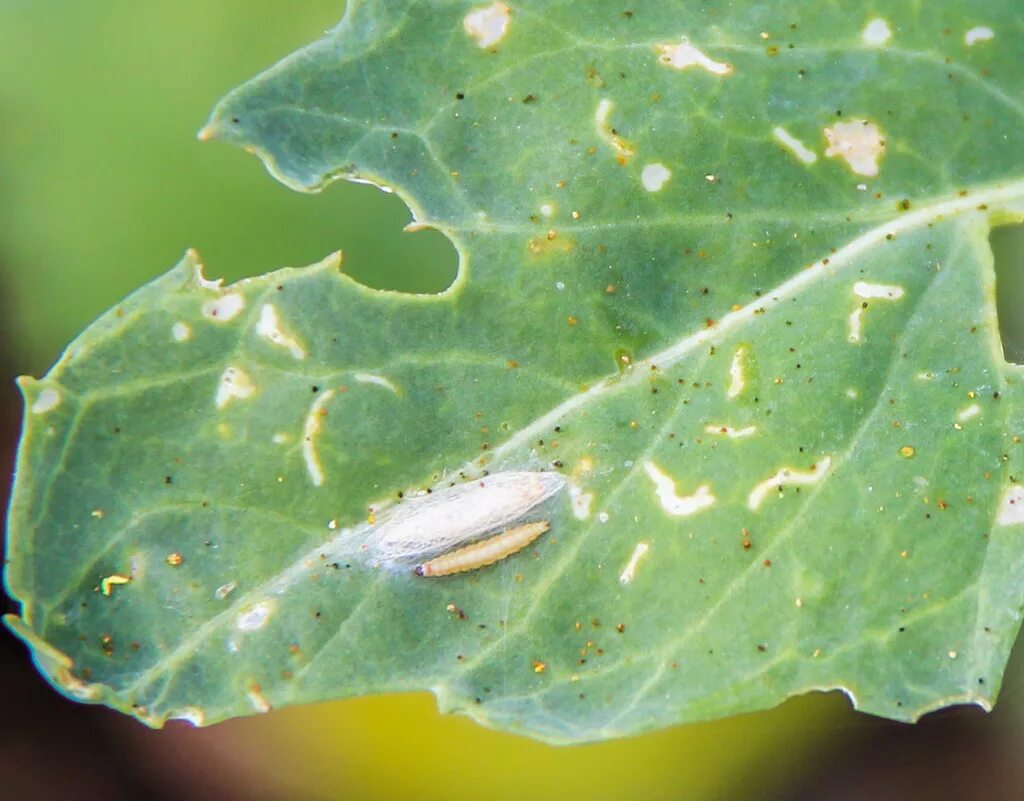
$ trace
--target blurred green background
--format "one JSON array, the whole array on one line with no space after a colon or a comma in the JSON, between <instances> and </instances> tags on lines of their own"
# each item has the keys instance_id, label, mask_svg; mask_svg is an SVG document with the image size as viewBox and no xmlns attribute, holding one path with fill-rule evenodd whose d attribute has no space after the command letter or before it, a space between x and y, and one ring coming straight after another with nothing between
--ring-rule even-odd
<instances>
[{"instance_id":1,"label":"blurred green background","mask_svg":"<svg viewBox=\"0 0 1024 801\"><path fill-rule=\"evenodd\" d=\"M340 0L308 0L297 7L263 0L93 0L0 0L0 501L4 502L21 408L11 379L19 373L43 374L69 340L114 302L172 265L190 245L205 259L208 276L234 279L282 266L312 263L333 250L344 250L346 272L373 286L432 292L447 286L456 269L454 249L436 232L401 233L410 216L400 200L367 186L336 184L319 196L300 196L269 179L253 156L194 138L214 102L229 89L335 24L343 9ZM4 632L0 639L0 796L7 801L26 799L363 799L848 799L862 798L1007 799L1024 797L1024 771L1016 758L1021 742L1021 688L1009 681L997 714L951 709L910 728L856 715L838 694L797 699L778 710L598 745L558 749L481 729L464 719L439 717L429 695L360 699L282 711L195 731L183 723L155 733L111 711L72 704L44 686L20 645ZM1000 308L1009 355L1018 360L1024 352L1024 235L1020 228L1000 231L993 239L1001 263Z\"/></svg>"}]
</instances>

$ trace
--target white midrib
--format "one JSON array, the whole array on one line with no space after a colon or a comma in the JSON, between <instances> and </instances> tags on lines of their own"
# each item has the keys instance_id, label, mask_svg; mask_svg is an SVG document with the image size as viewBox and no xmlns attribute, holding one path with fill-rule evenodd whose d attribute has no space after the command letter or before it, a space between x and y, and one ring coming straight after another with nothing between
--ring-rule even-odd
<instances>
[{"instance_id":1,"label":"white midrib","mask_svg":"<svg viewBox=\"0 0 1024 801\"><path fill-rule=\"evenodd\" d=\"M535 420L491 451L493 463L498 463L555 425L567 415L604 395L648 380L651 367L667 368L681 361L702 347L714 343L747 324L763 313L769 303L775 304L791 299L823 277L834 275L852 263L865 252L889 239L953 216L973 212L986 217L999 210L998 204L1024 200L1024 179L935 202L904 214L866 232L825 258L815 261L789 279L745 306L720 318L714 327L699 330L663 350L635 363L632 370L623 376L607 376L597 381L587 390L571 398Z\"/></svg>"},{"instance_id":2,"label":"white midrib","mask_svg":"<svg viewBox=\"0 0 1024 801\"><path fill-rule=\"evenodd\" d=\"M647 380L652 366L667 368L681 361L699 349L715 342L754 320L768 305L792 299L824 276L833 276L854 262L861 254L889 239L953 216L968 213L989 216L1003 204L1024 200L1024 179L925 205L866 232L825 258L815 261L792 277L747 305L722 317L714 327L701 330L636 363L628 374L602 377L587 390L574 396L533 421L492 451L491 464L498 464L564 419L570 413L612 392L633 386ZM345 550L343 539L351 538L354 531L340 532L237 600L232 606L200 626L174 649L137 677L124 691L131 692L143 688L197 651L198 647L223 624L234 619L240 610L272 594L280 594L306 574L321 553L338 553ZM466 471L471 474L479 470L478 462L466 464Z\"/></svg>"}]
</instances>

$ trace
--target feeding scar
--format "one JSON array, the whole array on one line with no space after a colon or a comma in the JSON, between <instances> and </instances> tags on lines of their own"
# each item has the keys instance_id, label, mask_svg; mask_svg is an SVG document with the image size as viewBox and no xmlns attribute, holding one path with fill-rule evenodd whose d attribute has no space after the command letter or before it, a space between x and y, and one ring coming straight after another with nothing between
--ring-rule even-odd
<instances>
[{"instance_id":1,"label":"feeding scar","mask_svg":"<svg viewBox=\"0 0 1024 801\"><path fill-rule=\"evenodd\" d=\"M261 308L256 330L257 335L267 339L273 344L289 351L296 360L306 359L306 351L295 338L285 333L281 326L276 309L272 304L264 304Z\"/></svg>"},{"instance_id":2,"label":"feeding scar","mask_svg":"<svg viewBox=\"0 0 1024 801\"><path fill-rule=\"evenodd\" d=\"M639 542L635 547L630 559L620 575L619 580L622 585L626 585L631 583L635 577L637 568L641 560L647 553L649 549L648 543L644 542Z\"/></svg>"},{"instance_id":3,"label":"feeding scar","mask_svg":"<svg viewBox=\"0 0 1024 801\"><path fill-rule=\"evenodd\" d=\"M748 507L756 511L769 493L775 489L781 490L784 485L807 484L813 484L824 478L831 464L831 458L826 456L822 458L808 471L799 471L792 468L783 468L774 475L755 486L748 496Z\"/></svg>"},{"instance_id":4,"label":"feeding scar","mask_svg":"<svg viewBox=\"0 0 1024 801\"><path fill-rule=\"evenodd\" d=\"M879 284L862 281L857 281L853 287L853 293L857 296L864 299L879 299L893 301L903 298L905 294L903 287L896 285ZM848 319L849 328L848 341L852 343L860 342L862 337L863 315L867 307L867 303L863 301L856 306Z\"/></svg>"},{"instance_id":5,"label":"feeding scar","mask_svg":"<svg viewBox=\"0 0 1024 801\"><path fill-rule=\"evenodd\" d=\"M818 158L817 153L810 149L802 142L791 134L784 127L776 126L772 132L774 137L780 144L797 158L801 163L808 165L815 163Z\"/></svg>"},{"instance_id":6,"label":"feeding scar","mask_svg":"<svg viewBox=\"0 0 1024 801\"><path fill-rule=\"evenodd\" d=\"M727 397L731 399L737 397L742 391L745 385L744 376L743 362L746 352L746 347L740 347L735 352L732 359L729 370L730 378L730 384L727 393Z\"/></svg>"},{"instance_id":7,"label":"feeding scar","mask_svg":"<svg viewBox=\"0 0 1024 801\"><path fill-rule=\"evenodd\" d=\"M711 493L709 485L700 485L693 495L684 497L677 494L675 480L652 462L646 462L644 466L646 473L655 485L655 492L662 506L667 513L673 516L680 517L690 516L714 504L716 499Z\"/></svg>"},{"instance_id":8,"label":"feeding scar","mask_svg":"<svg viewBox=\"0 0 1024 801\"><path fill-rule=\"evenodd\" d=\"M334 390L329 389L321 392L311 406L304 423L302 447L302 454L311 480L315 487L324 484L325 476L316 446L315 440L321 428L323 417L326 413L323 407L334 396Z\"/></svg>"}]
</instances>

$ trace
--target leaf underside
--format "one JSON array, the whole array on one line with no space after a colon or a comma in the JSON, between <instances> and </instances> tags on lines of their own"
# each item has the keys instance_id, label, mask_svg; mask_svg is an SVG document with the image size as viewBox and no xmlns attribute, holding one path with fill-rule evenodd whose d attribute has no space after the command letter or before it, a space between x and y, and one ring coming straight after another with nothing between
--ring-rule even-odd
<instances>
[{"instance_id":1,"label":"leaf underside","mask_svg":"<svg viewBox=\"0 0 1024 801\"><path fill-rule=\"evenodd\" d=\"M799 692L841 687L861 710L904 721L950 703L992 704L1020 618L1024 577L1023 371L1002 358L988 232L1024 212L1024 23L1011 0L990 3L888 4L885 17L813 2L747 4L564 2L475 3L352 1L339 27L226 97L201 134L252 149L290 187L313 192L337 177L371 181L399 192L420 225L440 229L460 251L459 278L443 295L374 292L344 276L337 257L222 287L204 278L195 254L117 306L82 334L43 380L22 380L27 413L9 522L7 583L23 614L8 620L55 686L72 697L129 711L154 727L173 717L203 724L284 705L383 691L433 689L443 708L554 742L595 740L772 706ZM536 511L552 528L523 551L478 570L432 579L379 565L365 553L379 521L416 507L416 494L507 471L559 472L566 480Z\"/></svg>"}]
</instances>

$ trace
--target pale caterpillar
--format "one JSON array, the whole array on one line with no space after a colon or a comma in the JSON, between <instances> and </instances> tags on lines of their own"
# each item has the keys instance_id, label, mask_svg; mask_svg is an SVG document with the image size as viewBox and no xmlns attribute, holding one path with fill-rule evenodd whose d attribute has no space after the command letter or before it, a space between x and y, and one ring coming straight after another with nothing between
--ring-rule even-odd
<instances>
[{"instance_id":1,"label":"pale caterpillar","mask_svg":"<svg viewBox=\"0 0 1024 801\"><path fill-rule=\"evenodd\" d=\"M418 565L414 570L417 575L427 577L443 576L473 570L490 565L524 549L544 533L550 529L549 521L544 520L525 524L508 529L492 537L446 553Z\"/></svg>"}]
</instances>

